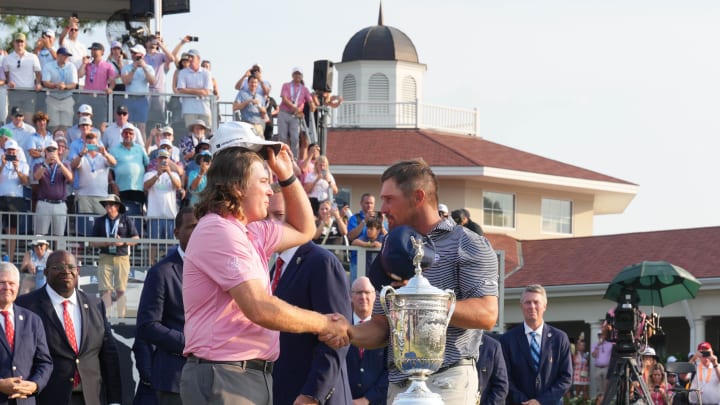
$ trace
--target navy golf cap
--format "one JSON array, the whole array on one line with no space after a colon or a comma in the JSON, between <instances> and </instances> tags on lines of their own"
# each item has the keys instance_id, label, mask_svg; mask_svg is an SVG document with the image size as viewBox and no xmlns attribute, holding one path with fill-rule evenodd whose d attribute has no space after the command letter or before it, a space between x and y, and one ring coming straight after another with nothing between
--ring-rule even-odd
<instances>
[{"instance_id":1,"label":"navy golf cap","mask_svg":"<svg viewBox=\"0 0 720 405\"><path fill-rule=\"evenodd\" d=\"M393 228L386 236L382 247L379 253L373 262L369 271L368 276L375 288L379 290L384 286L389 285L395 281L401 281L411 279L415 274L415 268L413 265L413 259L416 253L411 237L423 240L424 255L421 264L423 270L432 266L435 261L435 250L434 245L430 239L424 236L413 228L406 225Z\"/></svg>"}]
</instances>

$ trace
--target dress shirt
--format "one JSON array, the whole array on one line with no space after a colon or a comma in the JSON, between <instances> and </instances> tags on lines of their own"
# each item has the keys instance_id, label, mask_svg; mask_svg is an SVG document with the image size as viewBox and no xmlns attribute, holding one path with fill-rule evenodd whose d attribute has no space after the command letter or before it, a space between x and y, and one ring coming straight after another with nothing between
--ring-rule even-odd
<instances>
[{"instance_id":1,"label":"dress shirt","mask_svg":"<svg viewBox=\"0 0 720 405\"><path fill-rule=\"evenodd\" d=\"M70 297L66 298L62 297L49 286L49 284L46 284L46 289L56 314L60 322L64 328L63 303L66 299L72 304L71 306L72 310L69 311L74 326L77 346L79 349L81 346L81 337L82 319L76 292L74 291Z\"/></svg>"},{"instance_id":2,"label":"dress shirt","mask_svg":"<svg viewBox=\"0 0 720 405\"><path fill-rule=\"evenodd\" d=\"M532 338L530 334L532 331L536 332L536 336L535 338L538 344L538 347L542 348L542 335L544 327L544 322L541 326L534 330L530 328L527 324L528 323L524 323L524 329L526 337L527 337L528 345L531 345L531 340Z\"/></svg>"},{"instance_id":3,"label":"dress shirt","mask_svg":"<svg viewBox=\"0 0 720 405\"><path fill-rule=\"evenodd\" d=\"M14 323L14 305L11 305L7 310L9 313L10 317L10 321L13 325L13 327L15 326ZM6 327L5 325L4 318L0 323L2 326L3 332L4 332Z\"/></svg>"}]
</instances>

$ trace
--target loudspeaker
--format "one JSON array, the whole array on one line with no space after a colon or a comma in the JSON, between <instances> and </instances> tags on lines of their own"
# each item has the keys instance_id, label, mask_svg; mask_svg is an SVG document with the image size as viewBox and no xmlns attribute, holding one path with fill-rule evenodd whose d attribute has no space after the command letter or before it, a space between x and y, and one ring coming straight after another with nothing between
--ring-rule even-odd
<instances>
[{"instance_id":1,"label":"loudspeaker","mask_svg":"<svg viewBox=\"0 0 720 405\"><path fill-rule=\"evenodd\" d=\"M130 14L132 18L137 18L154 17L154 0L130 0ZM190 0L162 0L163 10L163 15L183 13L190 12Z\"/></svg>"},{"instance_id":2,"label":"loudspeaker","mask_svg":"<svg viewBox=\"0 0 720 405\"><path fill-rule=\"evenodd\" d=\"M313 82L312 89L318 91L331 92L331 90L333 79L333 63L327 60L319 60L314 62L313 77Z\"/></svg>"}]
</instances>

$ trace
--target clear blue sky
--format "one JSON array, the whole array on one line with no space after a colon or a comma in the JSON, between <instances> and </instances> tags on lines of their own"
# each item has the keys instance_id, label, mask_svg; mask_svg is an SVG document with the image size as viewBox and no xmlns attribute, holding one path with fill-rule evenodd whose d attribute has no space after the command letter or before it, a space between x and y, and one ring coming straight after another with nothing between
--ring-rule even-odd
<instances>
[{"instance_id":1,"label":"clear blue sky","mask_svg":"<svg viewBox=\"0 0 720 405\"><path fill-rule=\"evenodd\" d=\"M481 136L489 140L640 184L640 192L623 214L597 217L595 234L603 234L720 225L718 181L720 118L720 1L578 0L384 0L385 23L404 31L415 43L421 62L427 64L424 102L466 108L479 108ZM184 33L200 36L196 48L213 63L223 100L234 98L233 83L253 62L264 64L265 74L279 92L280 83L289 80L290 69L297 64L310 73L314 59L340 60L345 43L356 31L377 23L378 1L314 0L302 2L283 0L265 3L191 0L192 13L165 17L163 33L173 47Z\"/></svg>"}]
</instances>

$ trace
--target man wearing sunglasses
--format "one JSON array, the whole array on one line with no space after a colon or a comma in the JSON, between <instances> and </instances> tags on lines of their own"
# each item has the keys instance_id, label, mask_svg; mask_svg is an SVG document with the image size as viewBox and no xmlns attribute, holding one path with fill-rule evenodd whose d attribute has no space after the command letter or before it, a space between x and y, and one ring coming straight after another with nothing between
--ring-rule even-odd
<instances>
[{"instance_id":1,"label":"man wearing sunglasses","mask_svg":"<svg viewBox=\"0 0 720 405\"><path fill-rule=\"evenodd\" d=\"M7 55L2 61L2 68L3 69L8 90L8 105L20 107L22 110L35 112L36 91L41 90L41 66L38 57L34 54L26 51L26 36L22 33L16 33L13 37L13 52Z\"/></svg>"},{"instance_id":2,"label":"man wearing sunglasses","mask_svg":"<svg viewBox=\"0 0 720 405\"><path fill-rule=\"evenodd\" d=\"M102 135L102 142L109 150L122 143L123 143L122 128L129 124L129 113L127 107L124 105L119 105L115 111L115 121L107 126ZM134 135L133 142L144 148L144 139L142 134L138 128L136 127L134 131Z\"/></svg>"},{"instance_id":3,"label":"man wearing sunglasses","mask_svg":"<svg viewBox=\"0 0 720 405\"><path fill-rule=\"evenodd\" d=\"M69 59L78 70L88 55L87 46L82 43L78 40L79 28L79 20L75 17L71 17L68 24L61 33L59 40L60 47L65 47L73 56Z\"/></svg>"}]
</instances>

